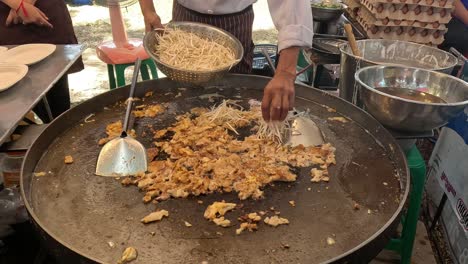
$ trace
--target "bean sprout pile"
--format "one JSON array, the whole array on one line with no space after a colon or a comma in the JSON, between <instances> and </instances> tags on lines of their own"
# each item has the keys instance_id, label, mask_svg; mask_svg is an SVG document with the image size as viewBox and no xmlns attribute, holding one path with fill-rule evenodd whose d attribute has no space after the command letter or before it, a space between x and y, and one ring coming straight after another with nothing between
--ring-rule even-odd
<instances>
[{"instance_id":1,"label":"bean sprout pile","mask_svg":"<svg viewBox=\"0 0 468 264\"><path fill-rule=\"evenodd\" d=\"M197 34L176 28L166 28L162 34L157 36L158 44L155 45L155 52L157 56L159 56L160 61L175 68L193 71L211 71L231 66L236 62L234 51L226 46L225 40L217 39L210 39L198 36Z\"/></svg>"}]
</instances>

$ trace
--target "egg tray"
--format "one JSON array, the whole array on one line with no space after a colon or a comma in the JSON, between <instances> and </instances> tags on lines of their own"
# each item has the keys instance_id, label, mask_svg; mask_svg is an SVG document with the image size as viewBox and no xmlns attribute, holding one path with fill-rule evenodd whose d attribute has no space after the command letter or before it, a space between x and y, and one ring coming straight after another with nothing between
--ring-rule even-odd
<instances>
[{"instance_id":1,"label":"egg tray","mask_svg":"<svg viewBox=\"0 0 468 264\"><path fill-rule=\"evenodd\" d=\"M413 27L427 29L446 30L445 24L442 24L437 21L431 23L412 20L396 20L387 18L381 19L377 19L368 9L364 7L365 8L360 8L357 14L357 20L362 20L362 22L368 25L373 26L401 27Z\"/></svg>"},{"instance_id":2,"label":"egg tray","mask_svg":"<svg viewBox=\"0 0 468 264\"><path fill-rule=\"evenodd\" d=\"M452 9L454 4L454 0L368 0L368 2L376 6L382 3L383 4L388 4L403 5L407 4L408 5L415 5L423 7L443 8L448 9Z\"/></svg>"},{"instance_id":3,"label":"egg tray","mask_svg":"<svg viewBox=\"0 0 468 264\"><path fill-rule=\"evenodd\" d=\"M447 30L426 29L413 27L392 27L382 26L368 25L358 19L358 22L362 27L366 33L367 36L372 39L378 38L383 39L397 40L414 42L424 44L437 45L441 44L444 40L444 35Z\"/></svg>"},{"instance_id":4,"label":"egg tray","mask_svg":"<svg viewBox=\"0 0 468 264\"><path fill-rule=\"evenodd\" d=\"M450 21L452 8L440 8L416 5L399 4L385 3L381 3L374 5L367 0L360 0L361 4L365 7L378 19L384 19L386 18L394 20L414 20L422 22L432 23L437 21L441 24L446 24Z\"/></svg>"},{"instance_id":5,"label":"egg tray","mask_svg":"<svg viewBox=\"0 0 468 264\"><path fill-rule=\"evenodd\" d=\"M360 2L358 1L360 0L343 0L343 2L349 9L353 10L360 9L362 6Z\"/></svg>"}]
</instances>

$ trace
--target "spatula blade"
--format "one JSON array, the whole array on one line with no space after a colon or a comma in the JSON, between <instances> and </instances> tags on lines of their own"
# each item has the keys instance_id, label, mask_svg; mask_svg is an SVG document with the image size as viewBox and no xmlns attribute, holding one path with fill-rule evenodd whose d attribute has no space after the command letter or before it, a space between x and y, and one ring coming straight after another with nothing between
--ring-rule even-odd
<instances>
[{"instance_id":1,"label":"spatula blade","mask_svg":"<svg viewBox=\"0 0 468 264\"><path fill-rule=\"evenodd\" d=\"M296 146L301 144L306 147L309 146L315 146L320 145L324 143L324 138L322 133L320 129L314 121L309 118L300 116L295 118L291 125L292 129L290 131L287 136L286 143L291 145Z\"/></svg>"},{"instance_id":2,"label":"spatula blade","mask_svg":"<svg viewBox=\"0 0 468 264\"><path fill-rule=\"evenodd\" d=\"M112 177L121 177L141 174L147 171L147 155L144 146L136 140L128 136L126 137L119 137L110 141L102 148L98 158L96 169L96 175Z\"/></svg>"}]
</instances>

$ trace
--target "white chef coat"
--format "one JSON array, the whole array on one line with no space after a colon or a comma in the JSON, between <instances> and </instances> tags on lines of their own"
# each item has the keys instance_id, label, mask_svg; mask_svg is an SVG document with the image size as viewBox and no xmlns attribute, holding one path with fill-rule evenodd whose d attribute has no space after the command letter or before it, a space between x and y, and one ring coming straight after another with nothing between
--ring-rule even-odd
<instances>
[{"instance_id":1,"label":"white chef coat","mask_svg":"<svg viewBox=\"0 0 468 264\"><path fill-rule=\"evenodd\" d=\"M312 13L311 11L310 0L268 0L269 9L273 21L279 33L278 38L278 49L281 50L292 46L311 47L313 35ZM194 11L205 14L220 15L229 14L239 12L256 2L256 0L176 0L183 6Z\"/></svg>"}]
</instances>

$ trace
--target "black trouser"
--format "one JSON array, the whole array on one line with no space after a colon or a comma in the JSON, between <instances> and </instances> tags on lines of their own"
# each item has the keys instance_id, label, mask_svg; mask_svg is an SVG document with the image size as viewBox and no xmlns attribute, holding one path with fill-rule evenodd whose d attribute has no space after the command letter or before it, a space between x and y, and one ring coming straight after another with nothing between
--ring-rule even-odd
<instances>
[{"instance_id":1,"label":"black trouser","mask_svg":"<svg viewBox=\"0 0 468 264\"><path fill-rule=\"evenodd\" d=\"M68 83L68 75L64 74L57 82L49 91L46 96L50 107L53 118L55 118L70 108L70 95ZM45 105L42 100L32 109L39 117L44 122L49 122L49 118L46 109Z\"/></svg>"},{"instance_id":2,"label":"black trouser","mask_svg":"<svg viewBox=\"0 0 468 264\"><path fill-rule=\"evenodd\" d=\"M447 25L448 30L444 37L445 39L441 46L442 49L447 50L451 47L453 47L459 51L460 53L465 54L468 52L468 26L464 25L464 23L454 16Z\"/></svg>"}]
</instances>

